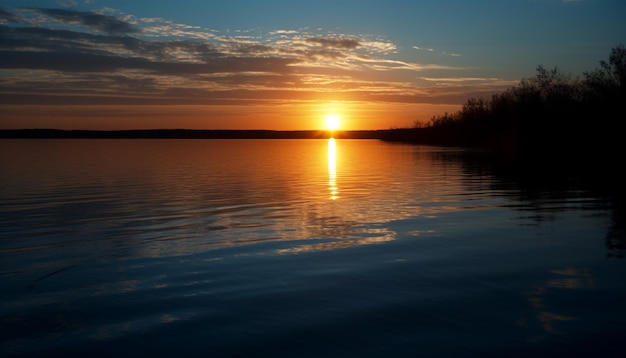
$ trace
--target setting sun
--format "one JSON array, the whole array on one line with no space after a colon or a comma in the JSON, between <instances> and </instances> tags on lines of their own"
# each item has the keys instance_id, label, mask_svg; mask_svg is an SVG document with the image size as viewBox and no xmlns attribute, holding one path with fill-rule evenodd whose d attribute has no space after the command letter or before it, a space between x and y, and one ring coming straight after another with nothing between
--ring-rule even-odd
<instances>
[{"instance_id":1,"label":"setting sun","mask_svg":"<svg viewBox=\"0 0 626 358\"><path fill-rule=\"evenodd\" d=\"M327 115L326 118L325 123L326 129L331 130L335 130L339 129L340 123L340 119L338 115Z\"/></svg>"}]
</instances>

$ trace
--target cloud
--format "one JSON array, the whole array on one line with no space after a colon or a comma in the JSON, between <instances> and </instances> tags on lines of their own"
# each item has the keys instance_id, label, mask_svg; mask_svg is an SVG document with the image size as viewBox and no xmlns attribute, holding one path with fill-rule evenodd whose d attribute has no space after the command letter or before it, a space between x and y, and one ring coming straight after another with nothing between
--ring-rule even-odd
<instances>
[{"instance_id":1,"label":"cloud","mask_svg":"<svg viewBox=\"0 0 626 358\"><path fill-rule=\"evenodd\" d=\"M75 48L71 49L51 51L6 51L0 51L0 68L11 69L46 70L74 73L84 73L109 72L113 71L131 69L159 75L185 76L203 74L246 71L284 73L289 71L288 65L299 62L295 59L266 57L240 56L232 57L213 52L200 46L196 47L197 51L188 51L186 57L195 58L204 58L204 61L172 61L168 60L182 55L176 52L189 50L190 46L184 43L176 44L169 43L153 44L155 48L139 43L135 52L144 56L122 56L112 53L93 51L81 51ZM156 52L159 58L148 58L152 52ZM169 50L175 53L168 56Z\"/></svg>"},{"instance_id":2,"label":"cloud","mask_svg":"<svg viewBox=\"0 0 626 358\"><path fill-rule=\"evenodd\" d=\"M426 77L419 77L422 79L427 81L446 82L460 82L481 81L499 81L499 79L497 78L492 78L470 77L451 77L447 78L441 77L436 78Z\"/></svg>"},{"instance_id":3,"label":"cloud","mask_svg":"<svg viewBox=\"0 0 626 358\"><path fill-rule=\"evenodd\" d=\"M435 50L431 48L425 48L417 46L413 46L411 47L417 50L422 50L430 52L432 52Z\"/></svg>"},{"instance_id":4,"label":"cloud","mask_svg":"<svg viewBox=\"0 0 626 358\"><path fill-rule=\"evenodd\" d=\"M295 34L299 32L295 30L294 30L278 30L270 32L271 35L284 35Z\"/></svg>"},{"instance_id":5,"label":"cloud","mask_svg":"<svg viewBox=\"0 0 626 358\"><path fill-rule=\"evenodd\" d=\"M0 24L6 23L9 22L16 22L17 20L17 18L15 14L7 10L0 7Z\"/></svg>"},{"instance_id":6,"label":"cloud","mask_svg":"<svg viewBox=\"0 0 626 358\"><path fill-rule=\"evenodd\" d=\"M111 34L125 34L139 32L131 24L115 17L89 12L84 12L62 9L31 9L33 10L47 16L59 22L70 24L79 24L87 27L93 30L105 32Z\"/></svg>"},{"instance_id":7,"label":"cloud","mask_svg":"<svg viewBox=\"0 0 626 358\"><path fill-rule=\"evenodd\" d=\"M323 47L345 49L354 49L360 47L359 41L352 39L343 39L321 38L317 38L306 38L305 43L321 45Z\"/></svg>"},{"instance_id":8,"label":"cloud","mask_svg":"<svg viewBox=\"0 0 626 358\"><path fill-rule=\"evenodd\" d=\"M453 68L434 64L421 64L393 58L398 48L393 42L365 35L336 34L307 29L282 29L266 33L233 31L224 33L202 27L175 23L166 19L115 15L115 10L105 9L106 14L59 9L0 9L0 29L3 37L0 46L0 103L151 104L192 104L257 103L264 100L296 100L307 101L336 96L347 99L416 102L433 96L426 95L427 88L418 86L419 79L409 74L434 70L445 71ZM421 85L428 85L429 81L421 80Z\"/></svg>"},{"instance_id":9,"label":"cloud","mask_svg":"<svg viewBox=\"0 0 626 358\"><path fill-rule=\"evenodd\" d=\"M432 48L427 48L416 46L412 46L413 49L420 51L434 52L435 50ZM444 51L439 53L444 56L456 57L460 57L461 55L456 53L446 52L448 51Z\"/></svg>"}]
</instances>

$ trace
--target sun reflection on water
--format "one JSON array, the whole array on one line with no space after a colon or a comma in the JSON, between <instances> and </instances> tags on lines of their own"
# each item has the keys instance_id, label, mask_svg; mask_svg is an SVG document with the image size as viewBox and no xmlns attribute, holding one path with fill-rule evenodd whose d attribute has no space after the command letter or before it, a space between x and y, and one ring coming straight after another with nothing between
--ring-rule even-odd
<instances>
[{"instance_id":1,"label":"sun reflection on water","mask_svg":"<svg viewBox=\"0 0 626 358\"><path fill-rule=\"evenodd\" d=\"M336 171L336 164L337 166L336 159L337 155L336 148L336 142L334 138L330 138L328 141L328 167L329 183L330 199L335 200L339 198L338 193L339 193L336 181L337 172Z\"/></svg>"}]
</instances>

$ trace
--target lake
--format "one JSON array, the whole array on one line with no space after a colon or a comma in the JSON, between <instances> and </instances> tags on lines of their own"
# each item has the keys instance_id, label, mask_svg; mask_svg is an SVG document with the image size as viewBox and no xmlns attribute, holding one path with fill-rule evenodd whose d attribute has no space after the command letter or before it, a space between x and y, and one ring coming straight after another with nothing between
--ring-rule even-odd
<instances>
[{"instance_id":1,"label":"lake","mask_svg":"<svg viewBox=\"0 0 626 358\"><path fill-rule=\"evenodd\" d=\"M2 356L115 357L158 356L213 357L499 357L608 356L622 351L626 327L626 238L621 204L573 177L547 175L541 171L516 173L491 164L468 150L388 143L375 140L318 139L300 140L90 140L70 139L32 140L0 139L0 352Z\"/></svg>"}]
</instances>

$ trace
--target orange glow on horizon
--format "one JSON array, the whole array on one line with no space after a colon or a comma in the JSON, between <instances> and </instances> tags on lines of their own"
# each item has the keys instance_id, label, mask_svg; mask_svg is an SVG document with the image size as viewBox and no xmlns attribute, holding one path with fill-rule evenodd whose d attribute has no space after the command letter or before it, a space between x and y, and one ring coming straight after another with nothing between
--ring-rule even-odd
<instances>
[{"instance_id":1,"label":"orange glow on horizon","mask_svg":"<svg viewBox=\"0 0 626 358\"><path fill-rule=\"evenodd\" d=\"M235 129L304 130L328 130L323 121L329 116L337 115L340 122L339 129L343 131L360 130L371 130L406 127L412 126L416 120L427 122L433 115L440 115L446 112L451 113L461 109L459 105L408 104L364 102L310 102L304 103L296 102L277 105L154 105L0 105L0 112L6 116L0 124L1 129L45 128L73 130L176 129Z\"/></svg>"}]
</instances>

